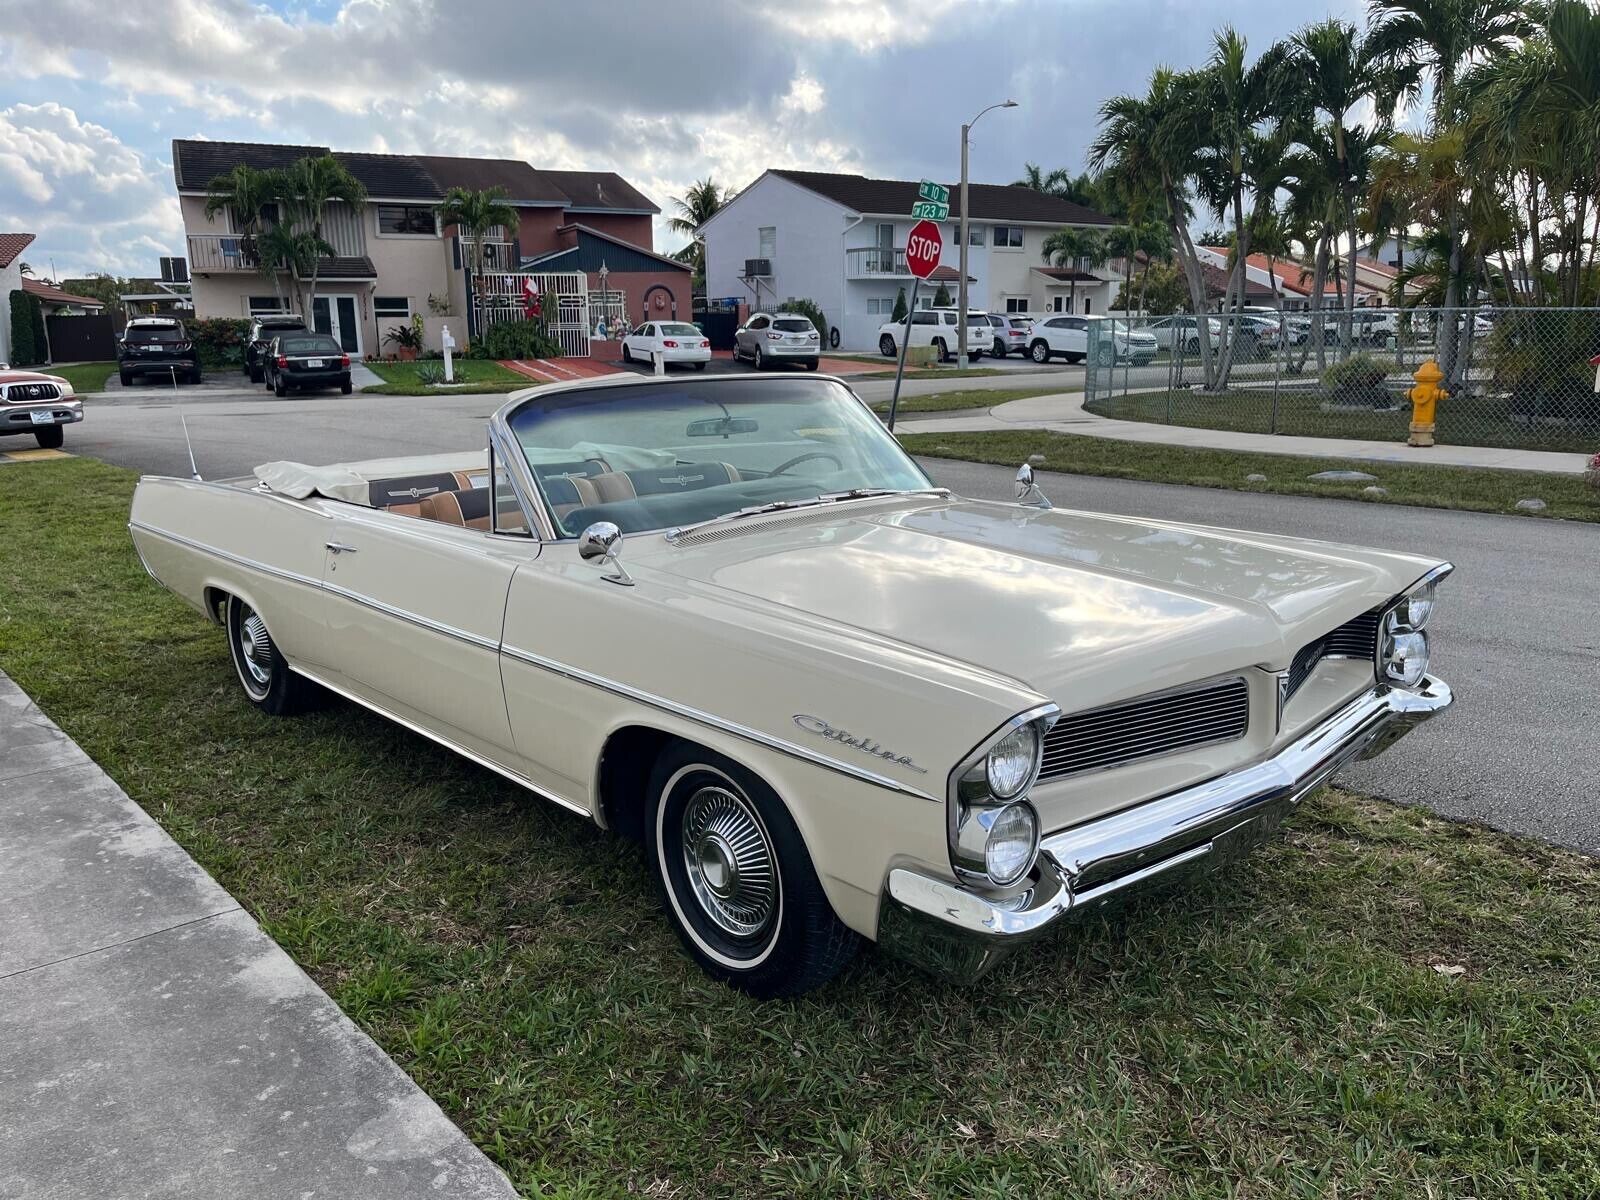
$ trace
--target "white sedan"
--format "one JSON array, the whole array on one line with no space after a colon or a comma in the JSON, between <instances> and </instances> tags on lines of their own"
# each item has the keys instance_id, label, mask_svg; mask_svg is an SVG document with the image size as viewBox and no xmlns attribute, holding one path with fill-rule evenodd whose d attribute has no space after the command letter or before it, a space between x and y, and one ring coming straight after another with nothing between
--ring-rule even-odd
<instances>
[{"instance_id":1,"label":"white sedan","mask_svg":"<svg viewBox=\"0 0 1600 1200\"><path fill-rule=\"evenodd\" d=\"M623 339L623 361L653 364L657 356L666 364L692 364L696 370L703 370L711 358L710 342L697 326L683 322L645 322Z\"/></svg>"}]
</instances>

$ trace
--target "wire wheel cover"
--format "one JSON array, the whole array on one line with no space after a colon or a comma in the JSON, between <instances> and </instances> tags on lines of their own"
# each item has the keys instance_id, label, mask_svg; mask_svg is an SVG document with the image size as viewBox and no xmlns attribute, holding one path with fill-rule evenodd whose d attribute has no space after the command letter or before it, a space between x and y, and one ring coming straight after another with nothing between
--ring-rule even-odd
<instances>
[{"instance_id":1,"label":"wire wheel cover","mask_svg":"<svg viewBox=\"0 0 1600 1200\"><path fill-rule=\"evenodd\" d=\"M253 610L245 609L246 614L239 625L239 643L242 659L251 677L263 687L271 683L272 643L264 622Z\"/></svg>"},{"instance_id":2,"label":"wire wheel cover","mask_svg":"<svg viewBox=\"0 0 1600 1200\"><path fill-rule=\"evenodd\" d=\"M761 934L774 918L778 888L773 847L762 824L744 797L722 787L706 786L694 793L685 805L682 818L682 846L687 875L700 909L724 932L742 940Z\"/></svg>"}]
</instances>

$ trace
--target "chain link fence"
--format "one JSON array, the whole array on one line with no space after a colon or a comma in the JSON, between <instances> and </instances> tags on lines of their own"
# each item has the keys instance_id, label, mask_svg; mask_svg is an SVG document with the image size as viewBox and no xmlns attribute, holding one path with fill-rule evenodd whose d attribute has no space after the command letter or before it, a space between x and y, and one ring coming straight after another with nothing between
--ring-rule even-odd
<instances>
[{"instance_id":1,"label":"chain link fence","mask_svg":"<svg viewBox=\"0 0 1600 1200\"><path fill-rule=\"evenodd\" d=\"M1090 321L1084 407L1111 418L1238 431L1404 442L1412 411L1406 393L1420 364L1433 358L1445 373L1447 396L1437 404L1438 443L1592 453L1600 448L1600 401L1592 358L1600 352L1600 309L1358 309L1354 312L1288 313L1260 310L1225 315L1115 318Z\"/></svg>"}]
</instances>

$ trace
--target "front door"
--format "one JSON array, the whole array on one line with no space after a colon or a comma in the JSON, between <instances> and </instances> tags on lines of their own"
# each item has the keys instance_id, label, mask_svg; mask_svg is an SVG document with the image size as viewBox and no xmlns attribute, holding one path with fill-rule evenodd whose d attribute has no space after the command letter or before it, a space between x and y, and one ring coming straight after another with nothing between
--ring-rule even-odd
<instances>
[{"instance_id":1,"label":"front door","mask_svg":"<svg viewBox=\"0 0 1600 1200\"><path fill-rule=\"evenodd\" d=\"M344 351L356 357L361 354L360 324L357 315L356 297L348 294L317 295L313 301L313 327L315 331L336 338Z\"/></svg>"}]
</instances>

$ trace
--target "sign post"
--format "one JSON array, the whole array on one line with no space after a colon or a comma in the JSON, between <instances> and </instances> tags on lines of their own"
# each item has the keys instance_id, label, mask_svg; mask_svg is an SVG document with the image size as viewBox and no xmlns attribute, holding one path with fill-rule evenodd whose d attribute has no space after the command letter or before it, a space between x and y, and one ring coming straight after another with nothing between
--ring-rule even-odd
<instances>
[{"instance_id":1,"label":"sign post","mask_svg":"<svg viewBox=\"0 0 1600 1200\"><path fill-rule=\"evenodd\" d=\"M910 330L915 312L920 282L930 276L939 263L942 253L942 236L938 225L925 217L912 227L907 239L906 254L908 269L915 277L904 330L900 339L900 351L887 425L890 432L894 430L899 397L909 345ZM924 181L923 188L939 187Z\"/></svg>"}]
</instances>

